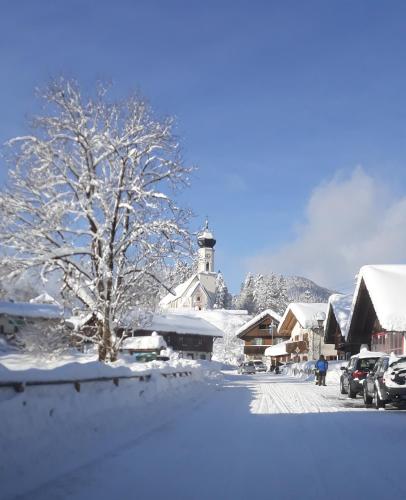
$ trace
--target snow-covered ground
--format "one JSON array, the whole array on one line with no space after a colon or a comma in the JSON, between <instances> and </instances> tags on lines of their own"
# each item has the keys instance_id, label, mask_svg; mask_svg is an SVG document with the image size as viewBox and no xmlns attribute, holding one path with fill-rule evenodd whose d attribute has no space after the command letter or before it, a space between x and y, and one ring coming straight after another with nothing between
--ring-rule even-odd
<instances>
[{"instance_id":1,"label":"snow-covered ground","mask_svg":"<svg viewBox=\"0 0 406 500\"><path fill-rule=\"evenodd\" d=\"M135 419L133 428L121 420L115 425L112 419L107 427L98 429L92 443L82 443L76 435L71 435L71 447L79 458L87 446L99 447L102 439L115 439L120 432L126 436L125 443L112 452L96 455L86 465L80 464L71 471L37 487L20 497L32 500L137 498L137 500L183 499L187 500L228 499L238 500L272 498L279 500L308 499L360 499L405 498L406 484L404 480L404 430L406 422L406 412L391 409L378 411L364 408L361 399L350 400L340 395L336 384L319 387L312 382L281 375L265 374L239 376L232 371L225 375L225 383L215 391L196 394L193 399L180 399L183 409L178 411L172 397L171 405L166 401L148 425L132 415L127 420ZM44 460L52 471L54 457ZM116 408L114 413L119 416L122 408ZM76 455L69 450L70 461ZM93 426L90 418L86 425Z\"/></svg>"},{"instance_id":2,"label":"snow-covered ground","mask_svg":"<svg viewBox=\"0 0 406 500\"><path fill-rule=\"evenodd\" d=\"M175 360L168 362L134 363L134 358L128 357L110 365L100 363L91 356L69 356L53 361L15 353L0 357L0 384L10 382L61 381L107 377L150 376L139 379L120 379L117 386L111 381L88 382L80 384L80 392L76 391L73 384L32 386L28 384L23 392L15 392L12 387L0 387L0 499L8 499L99 458L139 438L186 409L192 407L221 382L222 377L216 363ZM172 376L181 372L182 376Z\"/></svg>"}]
</instances>

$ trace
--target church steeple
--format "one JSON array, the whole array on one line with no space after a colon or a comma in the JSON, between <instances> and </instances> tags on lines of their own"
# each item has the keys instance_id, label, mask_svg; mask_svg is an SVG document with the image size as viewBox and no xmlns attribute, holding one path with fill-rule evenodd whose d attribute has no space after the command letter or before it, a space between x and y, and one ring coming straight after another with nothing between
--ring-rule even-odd
<instances>
[{"instance_id":1,"label":"church steeple","mask_svg":"<svg viewBox=\"0 0 406 500\"><path fill-rule=\"evenodd\" d=\"M199 247L198 254L199 254L198 265L198 272L214 273L214 248L216 241L212 233L209 228L208 220L206 217L205 225L201 232L198 233L198 238L197 238Z\"/></svg>"}]
</instances>

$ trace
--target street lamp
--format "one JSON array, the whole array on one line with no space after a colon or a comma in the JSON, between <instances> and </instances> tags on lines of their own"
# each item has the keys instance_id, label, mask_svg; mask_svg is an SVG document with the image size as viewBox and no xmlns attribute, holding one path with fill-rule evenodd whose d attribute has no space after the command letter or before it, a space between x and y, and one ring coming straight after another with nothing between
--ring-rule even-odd
<instances>
[{"instance_id":1,"label":"street lamp","mask_svg":"<svg viewBox=\"0 0 406 500\"><path fill-rule=\"evenodd\" d=\"M274 344L274 332L276 325L274 322L273 318L271 321L271 322L268 327L271 334L272 342L272 347ZM272 364L272 355L271 357L271 366Z\"/></svg>"}]
</instances>

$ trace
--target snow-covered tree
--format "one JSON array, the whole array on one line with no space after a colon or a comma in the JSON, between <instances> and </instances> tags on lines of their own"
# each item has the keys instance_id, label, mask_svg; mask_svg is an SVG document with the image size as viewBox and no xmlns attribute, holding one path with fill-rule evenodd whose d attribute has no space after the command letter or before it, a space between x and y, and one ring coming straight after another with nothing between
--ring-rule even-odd
<instances>
[{"instance_id":1,"label":"snow-covered tree","mask_svg":"<svg viewBox=\"0 0 406 500\"><path fill-rule=\"evenodd\" d=\"M221 272L218 272L216 280L216 289L215 308L222 309L229 309L231 306L231 296L228 291L228 288L224 280L224 278Z\"/></svg>"},{"instance_id":2,"label":"snow-covered tree","mask_svg":"<svg viewBox=\"0 0 406 500\"><path fill-rule=\"evenodd\" d=\"M9 140L11 168L8 187L0 194L0 242L4 251L3 264L11 264L19 272L40 267L44 280L50 272L59 274L65 292L81 303L84 309L93 313L96 320L96 332L93 338L98 345L100 360L115 359L118 344L114 331L130 308L146 302L157 292L154 288L164 264L189 253L190 240L187 226L189 215L175 203L176 192L187 183L190 169L184 166L180 158L179 146L172 133L172 120L156 120L146 102L137 96L118 103L108 102L106 88L99 88L95 97L83 97L76 83L61 79L51 83L41 95L45 105L44 114L33 119L33 134Z\"/></svg>"},{"instance_id":3,"label":"snow-covered tree","mask_svg":"<svg viewBox=\"0 0 406 500\"><path fill-rule=\"evenodd\" d=\"M254 291L254 276L250 273L248 273L244 282L241 286L240 294L235 298L234 303L234 307L237 309L244 309L251 313L255 312Z\"/></svg>"},{"instance_id":4,"label":"snow-covered tree","mask_svg":"<svg viewBox=\"0 0 406 500\"><path fill-rule=\"evenodd\" d=\"M19 328L14 337L13 343L24 351L37 355L49 357L56 356L68 350L71 345L72 336L71 331L62 320L57 323L44 320L37 320L32 324L28 324Z\"/></svg>"}]
</instances>

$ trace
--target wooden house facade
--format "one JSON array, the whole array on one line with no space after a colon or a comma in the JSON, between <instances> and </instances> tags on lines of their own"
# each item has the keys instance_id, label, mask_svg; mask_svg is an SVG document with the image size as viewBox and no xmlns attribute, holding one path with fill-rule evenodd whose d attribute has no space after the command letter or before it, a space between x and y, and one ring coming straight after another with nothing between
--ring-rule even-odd
<instances>
[{"instance_id":1,"label":"wooden house facade","mask_svg":"<svg viewBox=\"0 0 406 500\"><path fill-rule=\"evenodd\" d=\"M277 313L269 309L257 315L241 327L236 333L237 337L244 341L244 355L246 359L263 359L266 348L275 343L277 339L281 337L278 333L278 328L281 318Z\"/></svg>"},{"instance_id":2,"label":"wooden house facade","mask_svg":"<svg viewBox=\"0 0 406 500\"><path fill-rule=\"evenodd\" d=\"M328 359L336 359L337 353L333 344L325 344L324 339L323 323L326 317L327 303L291 303L286 310L278 329L278 335L282 336L289 339L286 343L284 352L279 354L275 354L275 356L280 356L284 361L288 360L298 362L316 359L322 354ZM268 354L273 354L271 349Z\"/></svg>"}]
</instances>

